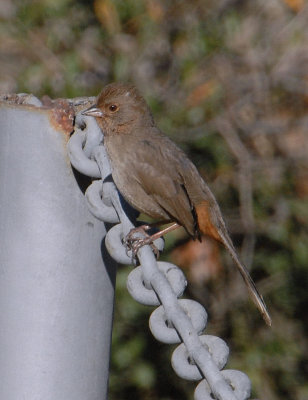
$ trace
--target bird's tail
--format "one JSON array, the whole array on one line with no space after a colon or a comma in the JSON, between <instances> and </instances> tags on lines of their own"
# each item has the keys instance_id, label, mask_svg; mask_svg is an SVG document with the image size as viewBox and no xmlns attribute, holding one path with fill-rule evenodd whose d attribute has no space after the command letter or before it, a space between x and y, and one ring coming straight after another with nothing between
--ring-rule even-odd
<instances>
[{"instance_id":1,"label":"bird's tail","mask_svg":"<svg viewBox=\"0 0 308 400\"><path fill-rule=\"evenodd\" d=\"M237 267L243 278L247 286L252 299L260 311L263 318L267 325L271 326L272 322L271 318L268 311L265 303L249 273L249 272L245 266L240 260L230 238L229 238L228 234L224 234L223 232L219 232L220 234L221 241L230 254Z\"/></svg>"},{"instance_id":2,"label":"bird's tail","mask_svg":"<svg viewBox=\"0 0 308 400\"><path fill-rule=\"evenodd\" d=\"M212 194L208 190L207 194L211 199L211 206L209 201L202 201L195 207L198 220L198 224L200 232L213 238L222 243L229 252L244 280L247 286L252 299L260 311L265 322L270 326L271 324L271 320L265 304L262 297L259 293L247 269L240 260L234 247L231 239L226 229L225 224L218 206Z\"/></svg>"}]
</instances>

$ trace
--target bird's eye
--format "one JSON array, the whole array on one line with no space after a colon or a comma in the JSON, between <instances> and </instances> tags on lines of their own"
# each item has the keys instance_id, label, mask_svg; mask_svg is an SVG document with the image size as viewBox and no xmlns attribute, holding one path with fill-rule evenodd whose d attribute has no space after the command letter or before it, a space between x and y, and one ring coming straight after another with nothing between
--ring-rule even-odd
<instances>
[{"instance_id":1,"label":"bird's eye","mask_svg":"<svg viewBox=\"0 0 308 400\"><path fill-rule=\"evenodd\" d=\"M112 112L116 112L118 110L118 106L114 104L113 104L109 106L109 110Z\"/></svg>"}]
</instances>

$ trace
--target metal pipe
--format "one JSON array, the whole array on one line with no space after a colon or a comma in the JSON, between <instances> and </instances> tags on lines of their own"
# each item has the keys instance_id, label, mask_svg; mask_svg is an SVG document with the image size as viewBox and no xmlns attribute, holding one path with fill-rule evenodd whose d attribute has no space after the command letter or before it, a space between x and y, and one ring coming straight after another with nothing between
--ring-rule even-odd
<instances>
[{"instance_id":1,"label":"metal pipe","mask_svg":"<svg viewBox=\"0 0 308 400\"><path fill-rule=\"evenodd\" d=\"M106 233L104 224L93 217L88 210L83 194L78 186L66 154L67 137L58 125L53 124L51 110L25 105L10 105L3 100L0 105L0 399L11 400L21 399L42 400L104 400L107 396L107 390L115 276L115 265L107 255L102 240Z\"/></svg>"}]
</instances>

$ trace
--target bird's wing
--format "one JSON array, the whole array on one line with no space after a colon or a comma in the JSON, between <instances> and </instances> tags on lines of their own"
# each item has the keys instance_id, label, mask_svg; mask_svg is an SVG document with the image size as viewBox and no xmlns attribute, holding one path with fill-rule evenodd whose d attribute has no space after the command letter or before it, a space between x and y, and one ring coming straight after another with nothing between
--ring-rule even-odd
<instances>
[{"instance_id":1,"label":"bird's wing","mask_svg":"<svg viewBox=\"0 0 308 400\"><path fill-rule=\"evenodd\" d=\"M150 145L144 144L147 148L147 152L136 150L135 159L134 161L135 165L133 169L134 173L134 178L148 195L169 215L171 220L175 220L180 224L184 226L188 233L194 237L196 234L196 223L191 202L185 187L183 179L179 172L177 154L169 153L165 146L159 146L154 142L147 141ZM154 158L155 163L151 162Z\"/></svg>"}]
</instances>

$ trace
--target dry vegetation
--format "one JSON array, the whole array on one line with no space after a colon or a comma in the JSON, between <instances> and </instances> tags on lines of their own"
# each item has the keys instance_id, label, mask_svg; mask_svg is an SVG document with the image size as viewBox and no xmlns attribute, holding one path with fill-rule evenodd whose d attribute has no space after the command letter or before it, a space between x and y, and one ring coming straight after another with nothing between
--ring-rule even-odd
<instances>
[{"instance_id":1,"label":"dry vegetation","mask_svg":"<svg viewBox=\"0 0 308 400\"><path fill-rule=\"evenodd\" d=\"M97 94L102 86L111 81L121 80L134 82L148 99L159 126L186 150L209 182L221 205L233 237L266 299L273 317L273 329L267 328L249 301L244 286L232 267L227 269L221 266L232 264L213 243L186 242L184 232L167 238L168 258L180 264L190 278L190 294L206 305L210 313L209 332L222 336L231 347L229 368L238 368L247 373L253 381L254 396L264 400L303 400L308 398L307 376L308 372L308 283L307 272L308 248L307 244L308 146L308 6L305 0L195 0L191 1L135 0L97 0L93 2L65 0L0 0L0 92L31 92L38 96L69 97ZM129 299L125 289L126 268L119 272L111 379L110 399L184 399L190 398L194 385L182 382L174 375L169 364L170 349L155 342L148 333L147 324L148 310Z\"/></svg>"}]
</instances>

